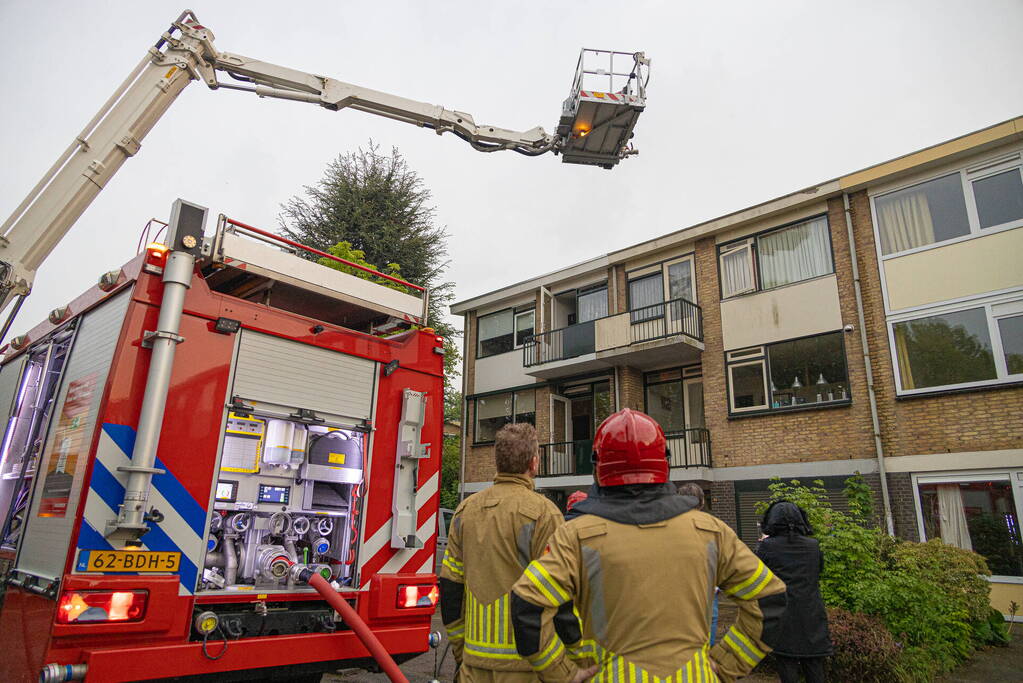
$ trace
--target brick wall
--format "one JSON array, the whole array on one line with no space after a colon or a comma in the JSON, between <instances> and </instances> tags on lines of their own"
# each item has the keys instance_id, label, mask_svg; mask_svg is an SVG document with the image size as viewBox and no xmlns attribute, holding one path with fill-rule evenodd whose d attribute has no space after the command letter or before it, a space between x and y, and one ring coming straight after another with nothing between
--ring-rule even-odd
<instances>
[{"instance_id":1,"label":"brick wall","mask_svg":"<svg viewBox=\"0 0 1023 683\"><path fill-rule=\"evenodd\" d=\"M735 503L735 494L734 481L717 481L710 484L710 495L707 501L707 507L709 512L728 524L733 530L737 530L737 521Z\"/></svg>"},{"instance_id":2,"label":"brick wall","mask_svg":"<svg viewBox=\"0 0 1023 683\"><path fill-rule=\"evenodd\" d=\"M626 366L619 368L618 375L621 380L621 389L619 397L622 405L619 408L630 408L636 410L644 410L644 403L643 372L633 367Z\"/></svg>"},{"instance_id":3,"label":"brick wall","mask_svg":"<svg viewBox=\"0 0 1023 683\"><path fill-rule=\"evenodd\" d=\"M1023 387L998 388L960 393L897 400L891 349L888 338L869 201L865 191L850 196L851 209L861 278L868 342L873 369L884 448L887 456L1023 448Z\"/></svg>"},{"instance_id":4,"label":"brick wall","mask_svg":"<svg viewBox=\"0 0 1023 683\"><path fill-rule=\"evenodd\" d=\"M896 535L901 538L912 541L920 541L917 520L916 506L910 473L889 473L887 477L889 497L891 501L893 518Z\"/></svg>"},{"instance_id":5,"label":"brick wall","mask_svg":"<svg viewBox=\"0 0 1023 683\"><path fill-rule=\"evenodd\" d=\"M715 467L760 465L784 462L803 462L873 457L874 453L864 366L858 335L844 334L852 404L844 407L733 418L729 417L721 321L716 247L713 238L705 238L696 244L697 287L704 318L704 341L703 368L706 423L711 432L713 463ZM829 204L829 218L843 322L854 322L856 318L850 258L841 201Z\"/></svg>"}]
</instances>

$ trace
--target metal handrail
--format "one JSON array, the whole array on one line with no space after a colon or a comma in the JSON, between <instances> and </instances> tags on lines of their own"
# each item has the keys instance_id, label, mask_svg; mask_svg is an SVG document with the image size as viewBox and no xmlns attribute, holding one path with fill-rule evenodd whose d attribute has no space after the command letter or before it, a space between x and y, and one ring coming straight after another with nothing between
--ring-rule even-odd
<instances>
[{"instance_id":1,"label":"metal handrail","mask_svg":"<svg viewBox=\"0 0 1023 683\"><path fill-rule=\"evenodd\" d=\"M241 229L284 244L357 269L395 283L425 293L426 287L413 284L395 277L353 262L275 234L229 218L225 218L226 223Z\"/></svg>"},{"instance_id":2,"label":"metal handrail","mask_svg":"<svg viewBox=\"0 0 1023 683\"><path fill-rule=\"evenodd\" d=\"M592 439L577 440L540 444L540 465L537 477L582 475L592 473ZM695 427L665 433L669 455L669 467L686 469L696 467L712 468L711 439L709 430L702 427Z\"/></svg>"},{"instance_id":3,"label":"metal handrail","mask_svg":"<svg viewBox=\"0 0 1023 683\"><path fill-rule=\"evenodd\" d=\"M672 300L637 308L630 308L629 313L632 328L630 332L631 344L681 334L699 341L703 341L702 307L684 298L677 298Z\"/></svg>"}]
</instances>

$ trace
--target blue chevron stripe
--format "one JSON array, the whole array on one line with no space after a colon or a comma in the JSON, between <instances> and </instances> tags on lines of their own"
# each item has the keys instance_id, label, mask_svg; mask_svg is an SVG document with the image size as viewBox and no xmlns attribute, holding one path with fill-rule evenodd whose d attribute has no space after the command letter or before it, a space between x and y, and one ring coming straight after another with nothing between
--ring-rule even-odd
<instances>
[{"instance_id":1,"label":"blue chevron stripe","mask_svg":"<svg viewBox=\"0 0 1023 683\"><path fill-rule=\"evenodd\" d=\"M94 463L93 471L90 488L97 493L104 502L116 513L124 499L125 489L116 479L110 471L97 458Z\"/></svg>"},{"instance_id":2,"label":"blue chevron stripe","mask_svg":"<svg viewBox=\"0 0 1023 683\"><path fill-rule=\"evenodd\" d=\"M155 467L163 469L165 473L152 476L152 484L172 505L188 526L200 537L204 536L206 523L206 513L204 509L181 484L171 471L158 457L155 462ZM110 423L104 423L103 429L126 456L131 459L137 432L130 426Z\"/></svg>"},{"instance_id":3,"label":"blue chevron stripe","mask_svg":"<svg viewBox=\"0 0 1023 683\"><path fill-rule=\"evenodd\" d=\"M167 535L158 525L151 525L150 531L143 535L141 539L148 549L156 551L172 551L181 552L181 557L179 569L180 580L183 587L191 593L195 590L198 571L196 565L188 557Z\"/></svg>"}]
</instances>

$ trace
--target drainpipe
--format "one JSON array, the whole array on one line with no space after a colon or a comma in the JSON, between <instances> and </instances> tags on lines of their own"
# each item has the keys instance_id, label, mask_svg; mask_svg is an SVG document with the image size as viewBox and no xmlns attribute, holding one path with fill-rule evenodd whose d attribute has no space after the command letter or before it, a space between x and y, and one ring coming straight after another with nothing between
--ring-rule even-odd
<instances>
[{"instance_id":1,"label":"drainpipe","mask_svg":"<svg viewBox=\"0 0 1023 683\"><path fill-rule=\"evenodd\" d=\"M164 288L156 331L146 333L144 341L152 344L150 363L140 415L137 434L129 466L120 466L117 470L129 473L123 501L116 520L107 523L106 536L125 538L131 543L150 530L146 523L148 498L153 475L164 472L155 467L156 454L162 425L176 347L184 339L178 335L186 293L192 280L195 257L186 251L171 251L165 264L163 278Z\"/></svg>"},{"instance_id":2,"label":"drainpipe","mask_svg":"<svg viewBox=\"0 0 1023 683\"><path fill-rule=\"evenodd\" d=\"M895 536L892 512L887 483L885 459L880 430L872 367L869 352L861 289L861 281L857 261L857 254L854 238L849 198L848 193L843 192L844 211L852 268L855 298L863 359L867 381L868 394L877 462L879 475L886 528L890 536Z\"/></svg>"},{"instance_id":3,"label":"drainpipe","mask_svg":"<svg viewBox=\"0 0 1023 683\"><path fill-rule=\"evenodd\" d=\"M462 385L462 416L460 450L459 500L460 501L464 500L465 494L464 490L465 486L465 474L467 443L467 419L468 415L467 386L467 369L464 362L468 362L468 343L469 329L463 330L463 356ZM468 323L468 315L463 316L463 327L467 327Z\"/></svg>"}]
</instances>

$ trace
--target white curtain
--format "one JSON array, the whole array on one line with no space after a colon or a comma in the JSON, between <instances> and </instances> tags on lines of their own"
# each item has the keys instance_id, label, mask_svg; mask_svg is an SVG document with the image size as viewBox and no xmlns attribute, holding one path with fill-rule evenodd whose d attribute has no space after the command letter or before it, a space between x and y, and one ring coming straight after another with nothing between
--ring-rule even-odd
<instances>
[{"instance_id":1,"label":"white curtain","mask_svg":"<svg viewBox=\"0 0 1023 683\"><path fill-rule=\"evenodd\" d=\"M744 247L721 255L722 291L723 297L727 297L744 292L753 290L753 275L750 267L749 254L749 246Z\"/></svg>"},{"instance_id":2,"label":"white curtain","mask_svg":"<svg viewBox=\"0 0 1023 683\"><path fill-rule=\"evenodd\" d=\"M940 484L936 485L941 538L944 543L968 550L972 550L973 548L965 514L960 488L958 484Z\"/></svg>"},{"instance_id":3,"label":"white curtain","mask_svg":"<svg viewBox=\"0 0 1023 683\"><path fill-rule=\"evenodd\" d=\"M828 233L828 226L826 218L822 217L759 238L758 245L761 269L762 286L766 289L823 275L832 272L832 265Z\"/></svg>"},{"instance_id":4,"label":"white curtain","mask_svg":"<svg viewBox=\"0 0 1023 683\"><path fill-rule=\"evenodd\" d=\"M930 244L935 241L935 233L926 193L922 191L907 191L876 199L875 205L878 213L879 229L883 253L888 254L902 251Z\"/></svg>"},{"instance_id":5,"label":"white curtain","mask_svg":"<svg viewBox=\"0 0 1023 683\"><path fill-rule=\"evenodd\" d=\"M580 295L577 300L578 316L578 322L580 323L598 319L607 316L608 312L608 296L607 289L605 288Z\"/></svg>"},{"instance_id":6,"label":"white curtain","mask_svg":"<svg viewBox=\"0 0 1023 683\"><path fill-rule=\"evenodd\" d=\"M633 322L643 321L663 315L663 307L649 308L663 302L663 279L658 275L629 282L630 308L633 312L632 317ZM637 313L637 309L645 309Z\"/></svg>"},{"instance_id":7,"label":"white curtain","mask_svg":"<svg viewBox=\"0 0 1023 683\"><path fill-rule=\"evenodd\" d=\"M669 298L671 300L682 298L693 302L691 267L691 261L683 261L668 266Z\"/></svg>"}]
</instances>

